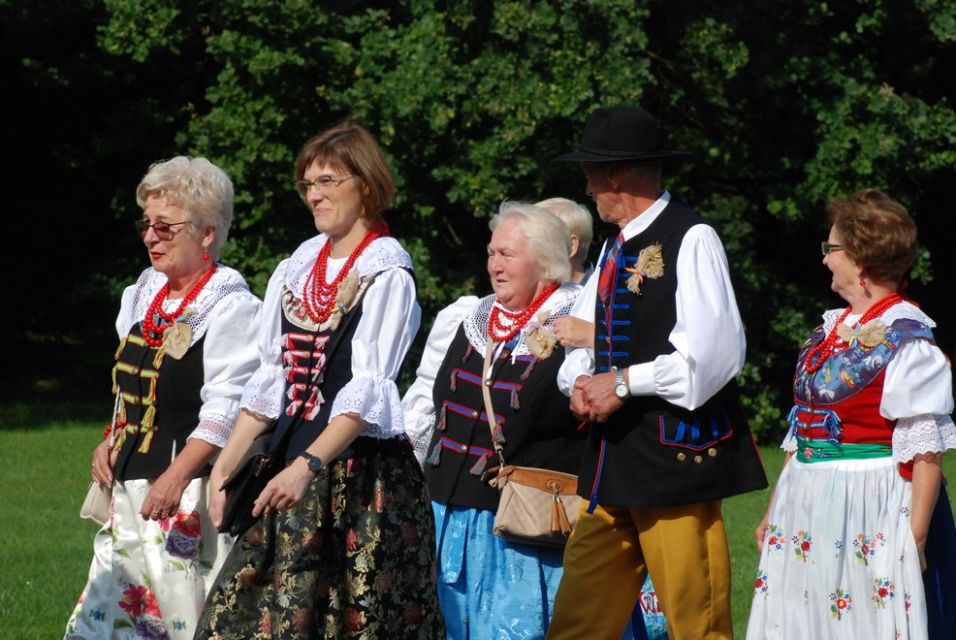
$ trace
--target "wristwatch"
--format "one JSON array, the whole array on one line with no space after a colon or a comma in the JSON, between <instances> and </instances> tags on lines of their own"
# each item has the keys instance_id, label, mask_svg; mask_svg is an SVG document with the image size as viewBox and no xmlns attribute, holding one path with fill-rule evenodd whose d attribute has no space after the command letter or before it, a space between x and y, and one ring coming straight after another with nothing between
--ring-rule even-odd
<instances>
[{"instance_id":1,"label":"wristwatch","mask_svg":"<svg viewBox=\"0 0 956 640\"><path fill-rule=\"evenodd\" d=\"M614 369L615 379L615 385L614 392L617 397L622 400L627 400L631 395L629 388L624 378L624 375L622 370L616 368Z\"/></svg>"},{"instance_id":2,"label":"wristwatch","mask_svg":"<svg viewBox=\"0 0 956 640\"><path fill-rule=\"evenodd\" d=\"M318 475L323 466L322 460L306 451L300 454L300 457L305 458L307 461L309 470L315 474Z\"/></svg>"}]
</instances>

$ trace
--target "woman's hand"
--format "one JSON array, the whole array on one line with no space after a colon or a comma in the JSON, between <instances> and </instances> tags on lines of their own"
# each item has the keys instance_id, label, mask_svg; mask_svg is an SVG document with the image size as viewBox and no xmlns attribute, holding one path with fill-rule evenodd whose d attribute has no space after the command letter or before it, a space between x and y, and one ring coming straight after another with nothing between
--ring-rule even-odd
<instances>
[{"instance_id":1,"label":"woman's hand","mask_svg":"<svg viewBox=\"0 0 956 640\"><path fill-rule=\"evenodd\" d=\"M766 533L769 522L769 507L759 524L755 530L754 533L755 540L758 553L762 552L763 545L765 540Z\"/></svg>"},{"instance_id":2,"label":"woman's hand","mask_svg":"<svg viewBox=\"0 0 956 640\"><path fill-rule=\"evenodd\" d=\"M274 510L288 510L302 499L309 484L315 476L303 458L298 457L268 483L255 501L252 515L258 518L263 511L267 513Z\"/></svg>"},{"instance_id":3,"label":"woman's hand","mask_svg":"<svg viewBox=\"0 0 956 640\"><path fill-rule=\"evenodd\" d=\"M224 483L224 479L219 478L214 469L210 477L210 495L207 507L207 512L213 525L218 528L221 525L223 516L226 499L226 493L221 489Z\"/></svg>"},{"instance_id":4,"label":"woman's hand","mask_svg":"<svg viewBox=\"0 0 956 640\"><path fill-rule=\"evenodd\" d=\"M579 318L569 316L559 318L554 321L553 329L555 336L562 346L570 348L593 348L594 336L594 324Z\"/></svg>"},{"instance_id":5,"label":"woman's hand","mask_svg":"<svg viewBox=\"0 0 956 640\"><path fill-rule=\"evenodd\" d=\"M178 511L183 492L191 479L181 477L172 466L153 482L141 507L140 515L145 520L161 520L171 517Z\"/></svg>"},{"instance_id":6,"label":"woman's hand","mask_svg":"<svg viewBox=\"0 0 956 640\"><path fill-rule=\"evenodd\" d=\"M94 450L92 455L91 470L92 477L100 486L107 487L112 486L114 478L113 471L118 455L118 450L112 450L108 440L104 439Z\"/></svg>"}]
</instances>

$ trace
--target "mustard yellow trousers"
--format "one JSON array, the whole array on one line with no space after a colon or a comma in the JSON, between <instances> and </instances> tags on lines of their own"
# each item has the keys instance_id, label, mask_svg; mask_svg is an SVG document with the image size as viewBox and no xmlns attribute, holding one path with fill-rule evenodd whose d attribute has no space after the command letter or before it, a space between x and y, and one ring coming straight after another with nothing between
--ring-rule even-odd
<instances>
[{"instance_id":1,"label":"mustard yellow trousers","mask_svg":"<svg viewBox=\"0 0 956 640\"><path fill-rule=\"evenodd\" d=\"M733 635L730 607L730 560L719 500L672 507L633 508L597 507L593 514L587 514L585 501L564 553L564 573L555 598L554 613L546 640L620 640L649 571L666 620L670 640L730 639Z\"/></svg>"}]
</instances>

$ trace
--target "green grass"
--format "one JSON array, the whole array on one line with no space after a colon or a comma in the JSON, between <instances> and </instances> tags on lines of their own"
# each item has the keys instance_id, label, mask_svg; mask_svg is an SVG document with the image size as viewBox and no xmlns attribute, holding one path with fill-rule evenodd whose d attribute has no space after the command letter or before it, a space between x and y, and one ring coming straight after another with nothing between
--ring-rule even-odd
<instances>
[{"instance_id":1,"label":"green grass","mask_svg":"<svg viewBox=\"0 0 956 640\"><path fill-rule=\"evenodd\" d=\"M79 518L78 510L88 485L90 453L101 437L101 425L87 421L33 419L34 429L22 428L31 422L28 413L0 411L0 447L4 460L0 467L0 556L4 562L0 575L0 637L45 640L61 636L67 619L84 584L92 553L92 539L97 527ZM764 513L770 489L725 500L723 510L732 559L732 600L735 635L743 638L752 595L752 582L758 561L752 532ZM771 483L776 481L782 460L781 452L775 447L761 449ZM944 468L947 477L956 478L956 456L951 454L945 457Z\"/></svg>"}]
</instances>

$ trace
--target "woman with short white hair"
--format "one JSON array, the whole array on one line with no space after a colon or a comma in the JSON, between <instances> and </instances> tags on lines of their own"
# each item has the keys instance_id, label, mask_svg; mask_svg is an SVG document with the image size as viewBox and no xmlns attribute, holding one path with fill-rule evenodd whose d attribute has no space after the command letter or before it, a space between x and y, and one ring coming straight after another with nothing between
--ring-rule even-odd
<instances>
[{"instance_id":1,"label":"woman with short white hair","mask_svg":"<svg viewBox=\"0 0 956 640\"><path fill-rule=\"evenodd\" d=\"M403 398L407 432L423 465L436 519L439 597L449 638L543 638L551 616L551 604L562 573L562 549L509 541L492 533L500 493L481 480L483 471L497 464L481 386L486 385L504 438L503 455L506 462L576 474L585 438L554 380L565 353L556 343L552 331L555 319L568 315L580 287L568 282L570 242L566 228L557 217L537 206L518 202L505 202L492 220L487 266L493 293L483 298L465 297L439 312L429 335L415 381ZM491 365L484 367L487 350Z\"/></svg>"},{"instance_id":2,"label":"woman with short white hair","mask_svg":"<svg viewBox=\"0 0 956 640\"><path fill-rule=\"evenodd\" d=\"M216 262L233 218L233 185L226 173L204 158L179 157L153 164L135 191L143 212L136 224L152 265L123 294L116 326L120 342L112 375L116 400L114 417L92 455L91 474L101 486L112 488L111 512L94 539L94 556L87 583L67 627L65 638L192 638L207 589L232 542L219 535L208 514L210 460L226 443L238 413L243 387L258 365L255 337L260 303L237 271Z\"/></svg>"}]
</instances>

